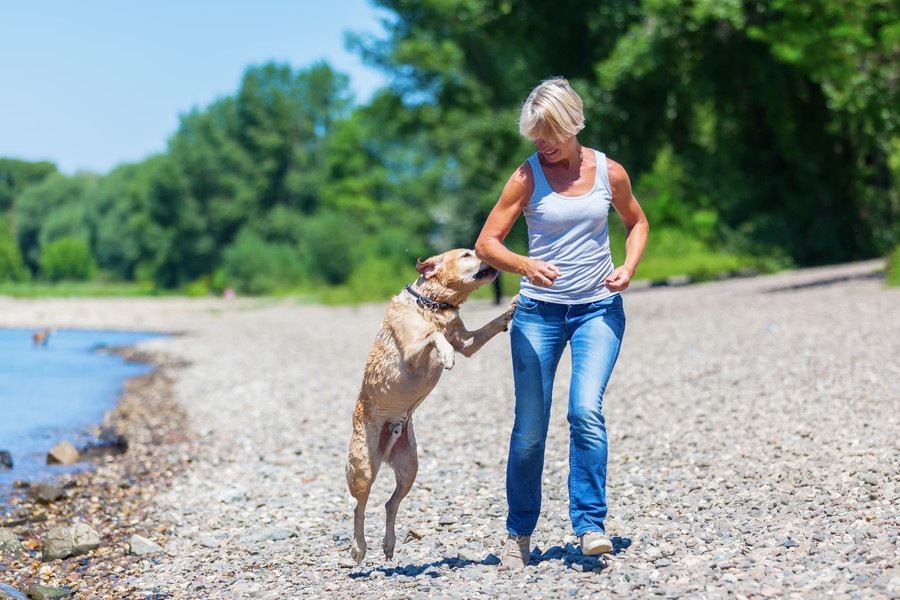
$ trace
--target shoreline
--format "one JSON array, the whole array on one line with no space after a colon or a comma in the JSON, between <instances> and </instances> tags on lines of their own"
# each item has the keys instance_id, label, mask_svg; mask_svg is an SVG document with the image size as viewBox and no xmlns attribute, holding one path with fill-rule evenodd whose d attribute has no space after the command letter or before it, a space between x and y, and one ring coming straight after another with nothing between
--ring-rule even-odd
<instances>
[{"instance_id":1,"label":"shoreline","mask_svg":"<svg viewBox=\"0 0 900 600\"><path fill-rule=\"evenodd\" d=\"M143 571L142 562L147 558L129 555L128 542L134 534L158 541L173 527L172 523L161 522L158 515L150 516L154 496L166 489L192 459L191 438L184 409L173 398L172 387L178 371L189 365L186 361L172 358L160 352L150 352L132 346L106 349L128 361L152 365L152 372L127 379L113 409L106 413L96 429L109 427L127 438L128 448L124 454L85 460L87 467L74 473L61 473L47 480L30 482L30 488L10 490L5 512L0 513L0 527L7 527L20 538L25 550L22 554L0 554L0 581L21 591L37 585L69 589L73 598L124 597L137 590L122 587L120 583ZM87 523L100 533L100 548L81 558L41 562L41 537L52 527L71 525L79 522ZM58 485L66 494L54 503L37 502L30 493L40 482Z\"/></svg>"}]
</instances>

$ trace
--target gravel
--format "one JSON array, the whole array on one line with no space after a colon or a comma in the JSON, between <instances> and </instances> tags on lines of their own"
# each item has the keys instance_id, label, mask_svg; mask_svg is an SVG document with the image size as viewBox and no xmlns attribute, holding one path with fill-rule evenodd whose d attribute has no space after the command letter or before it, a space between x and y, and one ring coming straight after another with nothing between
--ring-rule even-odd
<instances>
[{"instance_id":1,"label":"gravel","mask_svg":"<svg viewBox=\"0 0 900 600\"><path fill-rule=\"evenodd\" d=\"M140 344L140 350L164 354L186 365L171 373L173 398L184 412L192 440L190 457L146 501L146 525L166 552L132 560L118 578L118 598L454 598L606 596L616 598L900 598L900 447L900 289L885 289L876 261L688 286L636 289L626 292L627 337L604 402L610 441L608 529L617 551L603 559L581 555L567 517L568 430L565 412L569 365L565 356L559 369L545 463L543 514L533 537L532 562L524 573L497 571L497 557L505 532L505 461L513 407L508 337L501 335L446 375L415 415L420 461L417 481L398 512L396 557L389 561L380 553L384 508L394 482L387 466L375 484L367 513L368 555L359 567L349 557L353 504L344 479L350 420L368 349L380 324L384 304L343 307L306 306L295 301L81 300L16 301L0 298L0 325L114 327L184 333ZM462 309L468 326L478 327L501 310L486 301L472 301Z\"/></svg>"}]
</instances>

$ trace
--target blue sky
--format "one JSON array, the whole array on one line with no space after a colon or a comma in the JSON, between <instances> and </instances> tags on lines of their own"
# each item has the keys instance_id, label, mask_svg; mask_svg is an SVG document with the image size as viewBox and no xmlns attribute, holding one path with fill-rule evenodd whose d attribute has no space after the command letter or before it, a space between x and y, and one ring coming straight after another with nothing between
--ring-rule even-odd
<instances>
[{"instance_id":1,"label":"blue sky","mask_svg":"<svg viewBox=\"0 0 900 600\"><path fill-rule=\"evenodd\" d=\"M235 92L246 67L271 60L285 62L298 69L326 59L336 70L349 74L358 101L365 101L387 79L344 48L344 31L382 34L381 20L388 15L363 0L260 0L239 2L232 0L156 0L152 2L101 0L19 2L0 0L0 56L4 56L0 79L0 157L53 161L67 175L80 170L105 173L119 163L140 161L148 155L165 151L167 139L178 129L179 115Z\"/></svg>"}]
</instances>

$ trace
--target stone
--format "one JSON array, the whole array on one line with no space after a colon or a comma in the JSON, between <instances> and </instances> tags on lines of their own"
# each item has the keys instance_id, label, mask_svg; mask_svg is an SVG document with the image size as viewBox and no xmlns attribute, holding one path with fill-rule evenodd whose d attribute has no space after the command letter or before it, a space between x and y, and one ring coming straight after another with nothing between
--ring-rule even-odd
<instances>
[{"instance_id":1,"label":"stone","mask_svg":"<svg viewBox=\"0 0 900 600\"><path fill-rule=\"evenodd\" d=\"M0 450L0 471L5 470L11 470L13 467L13 462L12 457L10 452L6 450Z\"/></svg>"},{"instance_id":2,"label":"stone","mask_svg":"<svg viewBox=\"0 0 900 600\"><path fill-rule=\"evenodd\" d=\"M259 529L253 532L248 536L248 540L252 542L277 541L287 539L294 536L295 532L287 528L273 527Z\"/></svg>"},{"instance_id":3,"label":"stone","mask_svg":"<svg viewBox=\"0 0 900 600\"><path fill-rule=\"evenodd\" d=\"M58 588L38 585L27 589L25 594L29 600L60 600L68 597L73 594L71 590L64 588Z\"/></svg>"},{"instance_id":4,"label":"stone","mask_svg":"<svg viewBox=\"0 0 900 600\"><path fill-rule=\"evenodd\" d=\"M24 548L13 531L6 528L0 528L0 554L16 554L24 552Z\"/></svg>"},{"instance_id":5,"label":"stone","mask_svg":"<svg viewBox=\"0 0 900 600\"><path fill-rule=\"evenodd\" d=\"M56 527L49 529L42 539L42 560L46 562L52 560L82 555L98 548L100 540L98 533L86 524L79 523L72 526L64 527Z\"/></svg>"},{"instance_id":6,"label":"stone","mask_svg":"<svg viewBox=\"0 0 900 600\"><path fill-rule=\"evenodd\" d=\"M61 487L47 483L38 483L30 492L31 497L38 503L47 504L57 501L65 495L64 491Z\"/></svg>"},{"instance_id":7,"label":"stone","mask_svg":"<svg viewBox=\"0 0 900 600\"><path fill-rule=\"evenodd\" d=\"M125 453L129 447L126 438L120 436L118 439L110 441L102 441L86 445L79 450L81 459L96 459L111 456L117 456Z\"/></svg>"},{"instance_id":8,"label":"stone","mask_svg":"<svg viewBox=\"0 0 900 600\"><path fill-rule=\"evenodd\" d=\"M80 461L80 453L69 441L63 441L52 448L49 452L46 460L47 464L71 465Z\"/></svg>"},{"instance_id":9,"label":"stone","mask_svg":"<svg viewBox=\"0 0 900 600\"><path fill-rule=\"evenodd\" d=\"M472 550L463 548L457 552L457 558L462 561L471 562L478 562L482 559Z\"/></svg>"},{"instance_id":10,"label":"stone","mask_svg":"<svg viewBox=\"0 0 900 600\"><path fill-rule=\"evenodd\" d=\"M28 600L28 598L23 594L16 589L6 584L0 583L0 600Z\"/></svg>"},{"instance_id":11,"label":"stone","mask_svg":"<svg viewBox=\"0 0 900 600\"><path fill-rule=\"evenodd\" d=\"M135 534L132 537L129 543L129 554L139 556L156 553L164 552L163 548L154 542L142 536Z\"/></svg>"}]
</instances>

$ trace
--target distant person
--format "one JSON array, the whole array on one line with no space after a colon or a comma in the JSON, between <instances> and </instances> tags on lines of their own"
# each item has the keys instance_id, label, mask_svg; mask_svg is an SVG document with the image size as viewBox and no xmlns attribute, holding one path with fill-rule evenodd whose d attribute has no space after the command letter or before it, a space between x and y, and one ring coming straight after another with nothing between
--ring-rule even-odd
<instances>
[{"instance_id":1,"label":"distant person","mask_svg":"<svg viewBox=\"0 0 900 600\"><path fill-rule=\"evenodd\" d=\"M570 429L569 515L584 554L612 552L613 546L606 534L607 436L602 408L603 394L619 353L626 322L621 293L629 286L647 242L649 225L623 167L598 151L581 146L576 135L584 128L583 101L564 78L546 80L533 90L522 107L518 131L537 146L537 151L512 174L487 220L475 245L478 256L497 269L522 275L518 304L510 329L515 395L515 418L510 441L507 470L508 536L500 555L504 569L522 569L528 562L531 549L530 537L540 515L542 473L553 383L558 363L567 343L571 348L572 371L568 410ZM625 262L616 268L610 256L607 219L610 205L618 212L627 230ZM522 212L528 228L529 256L515 254L502 243Z\"/></svg>"}]
</instances>

